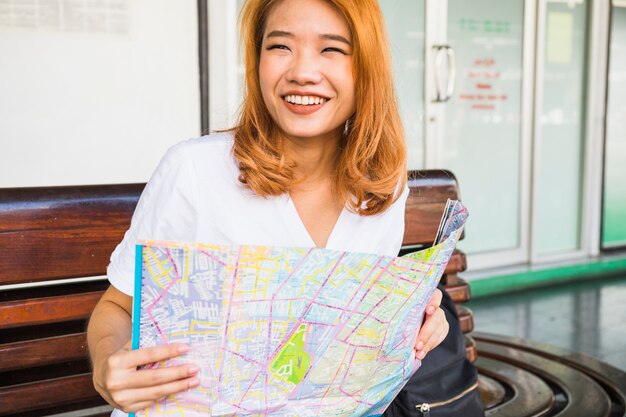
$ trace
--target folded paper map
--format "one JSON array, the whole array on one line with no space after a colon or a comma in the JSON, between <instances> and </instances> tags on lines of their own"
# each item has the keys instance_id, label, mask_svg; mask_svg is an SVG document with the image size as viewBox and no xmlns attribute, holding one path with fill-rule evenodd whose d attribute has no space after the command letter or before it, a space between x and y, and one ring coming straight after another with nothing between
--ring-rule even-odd
<instances>
[{"instance_id":1,"label":"folded paper map","mask_svg":"<svg viewBox=\"0 0 626 417\"><path fill-rule=\"evenodd\" d=\"M381 414L419 366L413 349L424 311L462 232L468 212L459 202L450 202L445 210L435 246L400 257L394 257L312 248L245 246L217 246L195 243L147 242L137 247L136 283L133 310L133 349L172 343L187 343L191 349L183 357L150 366L159 367L191 363L200 367L198 387L172 396L135 414L139 416L243 416L254 415L289 416L369 416Z\"/></svg>"}]
</instances>

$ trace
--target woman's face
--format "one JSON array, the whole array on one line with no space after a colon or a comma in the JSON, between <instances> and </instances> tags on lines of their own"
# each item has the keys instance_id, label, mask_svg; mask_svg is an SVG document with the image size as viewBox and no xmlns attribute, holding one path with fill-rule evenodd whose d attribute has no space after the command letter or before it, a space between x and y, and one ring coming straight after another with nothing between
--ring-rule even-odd
<instances>
[{"instance_id":1,"label":"woman's face","mask_svg":"<svg viewBox=\"0 0 626 417\"><path fill-rule=\"evenodd\" d=\"M265 104L272 118L285 134L292 138L305 140L336 138L341 136L345 121L355 112L355 90L352 59L352 40L348 24L340 12L324 0L282 0L275 5L269 13L262 42L259 73L261 90Z\"/></svg>"}]
</instances>

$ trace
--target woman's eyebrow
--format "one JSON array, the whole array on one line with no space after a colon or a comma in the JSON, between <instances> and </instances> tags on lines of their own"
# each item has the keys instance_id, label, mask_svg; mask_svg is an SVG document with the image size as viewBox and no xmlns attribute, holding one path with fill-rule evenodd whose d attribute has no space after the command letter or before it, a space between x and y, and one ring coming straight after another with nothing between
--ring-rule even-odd
<instances>
[{"instance_id":1,"label":"woman's eyebrow","mask_svg":"<svg viewBox=\"0 0 626 417\"><path fill-rule=\"evenodd\" d=\"M341 42L351 46L351 42L349 40L342 36L337 34L321 34L319 37L322 39L332 40Z\"/></svg>"},{"instance_id":2,"label":"woman's eyebrow","mask_svg":"<svg viewBox=\"0 0 626 417\"><path fill-rule=\"evenodd\" d=\"M290 32L278 30L274 30L266 35L266 38L277 37L286 37L293 38L294 36L294 34Z\"/></svg>"}]
</instances>

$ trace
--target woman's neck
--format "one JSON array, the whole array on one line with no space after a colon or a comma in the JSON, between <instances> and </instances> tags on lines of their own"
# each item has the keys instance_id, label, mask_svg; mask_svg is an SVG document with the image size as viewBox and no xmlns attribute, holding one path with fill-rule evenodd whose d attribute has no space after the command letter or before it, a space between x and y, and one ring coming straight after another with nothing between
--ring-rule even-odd
<instances>
[{"instance_id":1,"label":"woman's neck","mask_svg":"<svg viewBox=\"0 0 626 417\"><path fill-rule=\"evenodd\" d=\"M300 179L295 188L302 191L315 187L328 182L332 176L335 169L336 159L341 137L331 137L317 140L307 138L301 139L286 138L285 144L287 155L296 163L295 172L296 178Z\"/></svg>"}]
</instances>

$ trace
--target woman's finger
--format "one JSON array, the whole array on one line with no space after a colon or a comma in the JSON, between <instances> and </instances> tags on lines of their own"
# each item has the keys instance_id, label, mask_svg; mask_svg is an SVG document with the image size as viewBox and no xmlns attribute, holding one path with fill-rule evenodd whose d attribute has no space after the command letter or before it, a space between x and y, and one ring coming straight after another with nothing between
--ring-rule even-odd
<instances>
[{"instance_id":1,"label":"woman's finger","mask_svg":"<svg viewBox=\"0 0 626 417\"><path fill-rule=\"evenodd\" d=\"M129 373L126 377L124 382L128 388L141 388L166 384L175 381L196 376L199 370L198 366L191 364L185 364L185 365L166 367L153 369L141 369L135 372Z\"/></svg>"},{"instance_id":2,"label":"woman's finger","mask_svg":"<svg viewBox=\"0 0 626 417\"><path fill-rule=\"evenodd\" d=\"M427 317L426 317L421 328L420 329L417 337L416 342L414 347L416 351L420 351L424 349L426 342L430 339L432 335L435 331L437 327L436 318L432 315Z\"/></svg>"},{"instance_id":3,"label":"woman's finger","mask_svg":"<svg viewBox=\"0 0 626 417\"><path fill-rule=\"evenodd\" d=\"M428 316L432 314L440 307L442 300L443 295L441 290L437 288L433 293L426 309L425 312Z\"/></svg>"},{"instance_id":4,"label":"woman's finger","mask_svg":"<svg viewBox=\"0 0 626 417\"><path fill-rule=\"evenodd\" d=\"M446 337L449 329L449 325L445 319L445 314L442 313L440 314L441 320L440 318L440 323L429 339L425 344L425 348L424 349L427 353L438 346Z\"/></svg>"},{"instance_id":5,"label":"woman's finger","mask_svg":"<svg viewBox=\"0 0 626 417\"><path fill-rule=\"evenodd\" d=\"M154 403L155 401L169 396L195 387L199 385L200 381L198 377L195 376L188 378L155 386L135 389L129 389L112 393L112 397L118 407L127 412L132 412L140 410Z\"/></svg>"},{"instance_id":6,"label":"woman's finger","mask_svg":"<svg viewBox=\"0 0 626 417\"><path fill-rule=\"evenodd\" d=\"M188 352L189 348L186 344L170 344L157 346L135 350L122 350L113 355L109 358L110 368L117 369L129 369L158 362L176 357Z\"/></svg>"}]
</instances>

